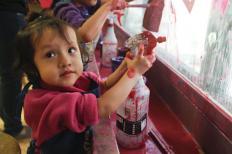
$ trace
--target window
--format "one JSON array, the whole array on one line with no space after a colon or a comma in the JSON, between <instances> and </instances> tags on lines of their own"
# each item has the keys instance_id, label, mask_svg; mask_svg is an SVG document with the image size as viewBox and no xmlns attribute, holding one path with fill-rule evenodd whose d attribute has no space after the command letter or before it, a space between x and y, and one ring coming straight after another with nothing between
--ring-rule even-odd
<instances>
[{"instance_id":1,"label":"window","mask_svg":"<svg viewBox=\"0 0 232 154\"><path fill-rule=\"evenodd\" d=\"M163 35L167 37L167 43L159 44L156 49L158 56L172 65L177 70L190 80L194 84L197 86L210 98L219 106L225 110L228 114L232 115L232 5L232 0L164 0L165 4L163 10L162 17L158 32L154 32L154 35ZM141 8L129 8L124 17L124 28L132 34L140 33L143 29L142 24L144 12ZM141 14L134 16L134 12ZM142 3L139 0L133 3ZM148 3L144 0L143 3ZM138 24L139 21L142 25Z\"/></svg>"},{"instance_id":2,"label":"window","mask_svg":"<svg viewBox=\"0 0 232 154\"><path fill-rule=\"evenodd\" d=\"M145 10L145 8L127 8L129 9L125 9L124 16L122 18L122 24L125 29L129 34L133 36L134 35L139 33L143 31L143 18ZM147 4L148 0L134 0L129 3L131 4Z\"/></svg>"}]
</instances>

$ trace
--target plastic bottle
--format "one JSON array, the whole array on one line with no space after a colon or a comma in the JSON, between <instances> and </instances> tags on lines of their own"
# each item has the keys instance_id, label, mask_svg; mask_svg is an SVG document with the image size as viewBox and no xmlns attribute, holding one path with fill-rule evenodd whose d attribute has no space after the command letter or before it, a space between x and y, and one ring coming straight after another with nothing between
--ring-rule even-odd
<instances>
[{"instance_id":1,"label":"plastic bottle","mask_svg":"<svg viewBox=\"0 0 232 154\"><path fill-rule=\"evenodd\" d=\"M102 52L102 60L101 62L102 66L107 67L111 67L112 65L111 58L112 60L112 58L117 56L117 47L118 43L114 30L114 25L113 18L109 18L109 21L105 36L103 39Z\"/></svg>"},{"instance_id":2,"label":"plastic bottle","mask_svg":"<svg viewBox=\"0 0 232 154\"><path fill-rule=\"evenodd\" d=\"M141 75L141 77L135 86L130 93L126 101L121 105L117 111L116 130L116 136L117 140L120 145L120 146L131 149L133 148L137 148L143 145L144 145L146 139L147 131L147 123L149 104L149 99L150 91L146 85L145 84L144 79Z\"/></svg>"},{"instance_id":3,"label":"plastic bottle","mask_svg":"<svg viewBox=\"0 0 232 154\"><path fill-rule=\"evenodd\" d=\"M139 80L134 87L127 98L125 102L121 105L117 111L116 128L116 137L118 142L122 147L129 148L137 148L145 144L147 133L147 123L149 104L149 99L150 91L146 85L142 75ZM166 41L166 37L160 37L156 38L151 32L147 31L136 35L130 38L125 42L125 46L130 49L131 53L135 55L138 53L138 47L141 43L145 45L146 54L151 54L154 47L159 43Z\"/></svg>"}]
</instances>

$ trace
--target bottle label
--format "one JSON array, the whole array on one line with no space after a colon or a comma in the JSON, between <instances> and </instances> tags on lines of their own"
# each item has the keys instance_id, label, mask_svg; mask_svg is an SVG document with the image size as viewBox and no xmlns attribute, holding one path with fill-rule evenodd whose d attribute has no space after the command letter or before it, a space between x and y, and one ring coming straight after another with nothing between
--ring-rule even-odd
<instances>
[{"instance_id":1,"label":"bottle label","mask_svg":"<svg viewBox=\"0 0 232 154\"><path fill-rule=\"evenodd\" d=\"M144 130L145 127L146 129L147 121L147 114L144 115L140 120L136 121L130 121L126 119L124 119L121 115L117 114L117 118L116 123L117 128L129 135L136 135L140 133Z\"/></svg>"}]
</instances>

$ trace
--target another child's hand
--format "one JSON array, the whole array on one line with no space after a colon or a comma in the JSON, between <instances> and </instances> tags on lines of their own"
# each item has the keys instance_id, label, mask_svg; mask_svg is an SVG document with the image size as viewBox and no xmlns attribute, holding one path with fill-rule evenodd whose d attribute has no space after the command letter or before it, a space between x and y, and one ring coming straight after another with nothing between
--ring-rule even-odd
<instances>
[{"instance_id":1,"label":"another child's hand","mask_svg":"<svg viewBox=\"0 0 232 154\"><path fill-rule=\"evenodd\" d=\"M118 10L125 9L127 6L128 5L126 1L124 0L112 0L110 1L111 3L111 8L112 6L111 10L113 11L114 10Z\"/></svg>"},{"instance_id":2,"label":"another child's hand","mask_svg":"<svg viewBox=\"0 0 232 154\"><path fill-rule=\"evenodd\" d=\"M145 55L144 54L145 50L144 52L144 46L145 45L141 44L140 43L139 50L138 54L134 57L129 53L127 55L125 59L125 62L126 60L128 70L132 70L130 69L137 71L135 72L141 75L145 73L148 69L152 67L152 65L155 61L156 60L155 55L154 49L153 52L151 54Z\"/></svg>"}]
</instances>

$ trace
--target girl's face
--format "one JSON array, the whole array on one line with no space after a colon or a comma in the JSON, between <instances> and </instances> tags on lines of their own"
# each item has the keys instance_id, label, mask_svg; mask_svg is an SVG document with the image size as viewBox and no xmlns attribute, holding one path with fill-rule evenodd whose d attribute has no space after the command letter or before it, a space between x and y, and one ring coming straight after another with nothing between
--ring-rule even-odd
<instances>
[{"instance_id":1,"label":"girl's face","mask_svg":"<svg viewBox=\"0 0 232 154\"><path fill-rule=\"evenodd\" d=\"M62 87L73 86L76 80L79 78L83 71L83 65L79 48L77 42L75 31L72 28L68 27L65 31L67 39L63 38L59 33L55 31L50 28L45 29L40 39L35 46L35 52L34 61L39 73L42 80L45 84L52 86L57 86Z\"/></svg>"}]
</instances>

